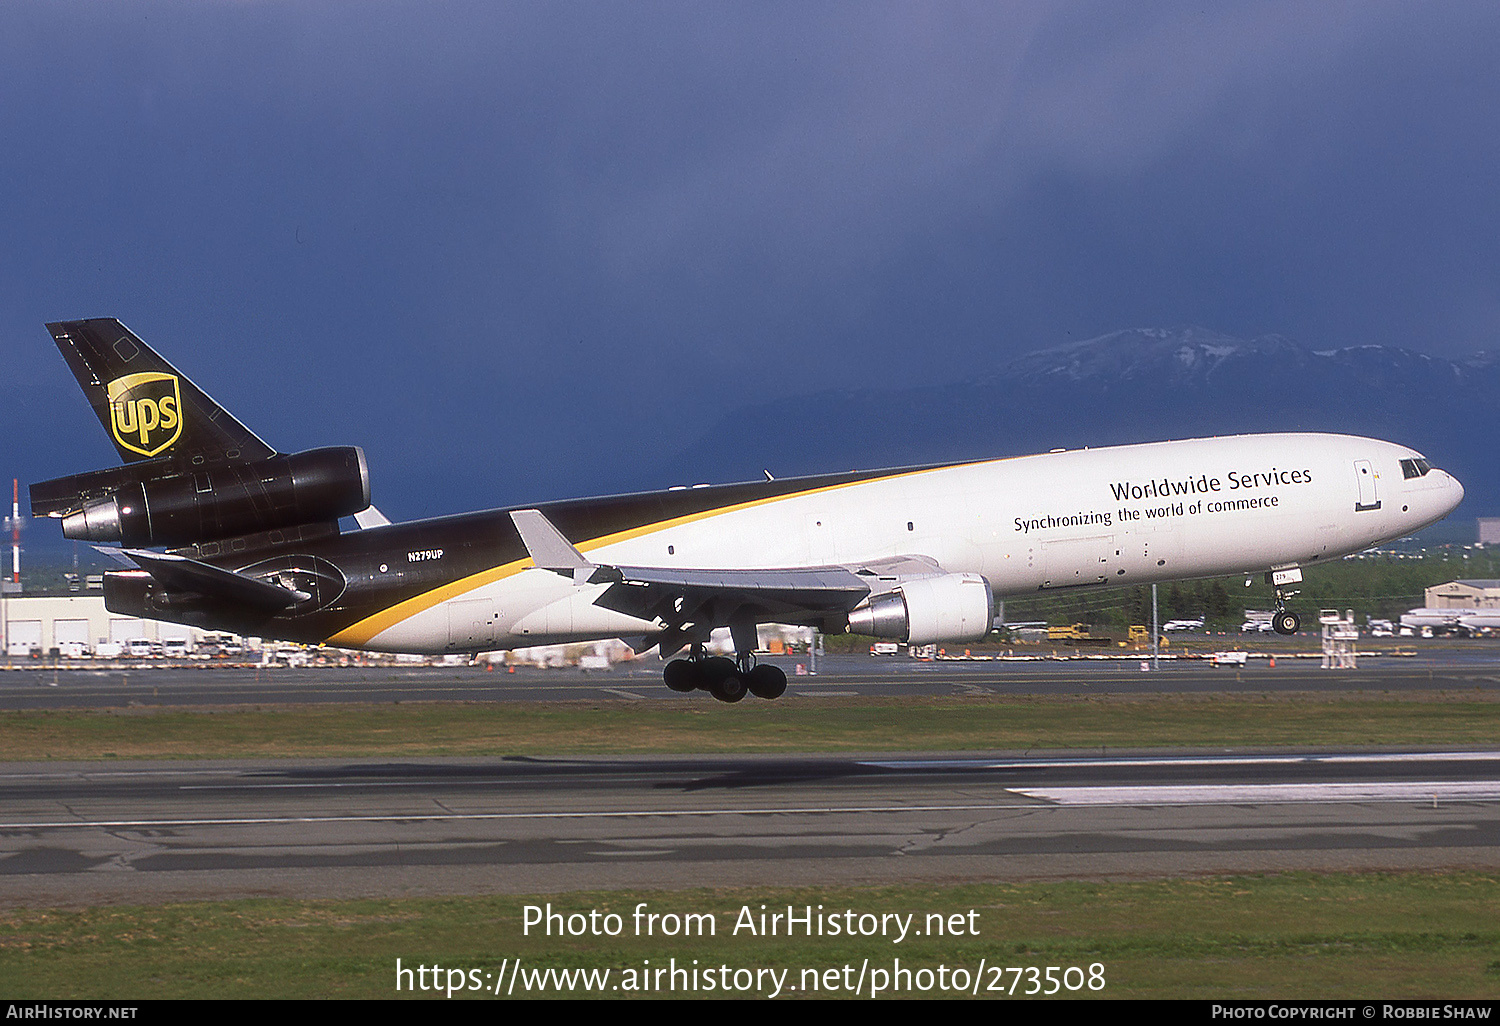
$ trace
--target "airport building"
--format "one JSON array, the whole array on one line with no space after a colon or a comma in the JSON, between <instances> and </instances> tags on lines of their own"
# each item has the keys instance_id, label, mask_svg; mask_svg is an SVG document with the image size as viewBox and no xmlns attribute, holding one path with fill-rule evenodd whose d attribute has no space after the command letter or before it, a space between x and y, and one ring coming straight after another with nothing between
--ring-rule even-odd
<instances>
[{"instance_id":1,"label":"airport building","mask_svg":"<svg viewBox=\"0 0 1500 1026\"><path fill-rule=\"evenodd\" d=\"M126 645L133 640L144 639L157 644L184 640L193 648L202 640L203 632L188 626L114 614L106 610L102 595L76 594L52 596L17 595L8 592L0 603L0 653L16 654L22 650L38 650L46 654L65 645L82 644L89 653L108 643Z\"/></svg>"},{"instance_id":2,"label":"airport building","mask_svg":"<svg viewBox=\"0 0 1500 1026\"><path fill-rule=\"evenodd\" d=\"M1425 589L1425 607L1431 609L1461 608L1472 609L1500 609L1500 579L1465 579L1438 585Z\"/></svg>"},{"instance_id":3,"label":"airport building","mask_svg":"<svg viewBox=\"0 0 1500 1026\"><path fill-rule=\"evenodd\" d=\"M1478 518L1478 542L1485 545L1500 545L1500 518Z\"/></svg>"}]
</instances>

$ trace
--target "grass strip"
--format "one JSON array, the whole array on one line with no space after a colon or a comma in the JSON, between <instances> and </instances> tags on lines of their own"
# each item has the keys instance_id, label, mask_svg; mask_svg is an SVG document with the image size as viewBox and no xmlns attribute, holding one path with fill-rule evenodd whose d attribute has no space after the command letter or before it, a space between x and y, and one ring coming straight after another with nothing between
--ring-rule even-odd
<instances>
[{"instance_id":1,"label":"grass strip","mask_svg":"<svg viewBox=\"0 0 1500 1026\"><path fill-rule=\"evenodd\" d=\"M970 990L980 967L1102 966L1103 990L1080 987L1071 996L1173 998L1494 997L1500 990L1500 881L1490 873L1296 873L1145 882L986 884L809 889L744 889L424 899L328 901L259 900L65 910L0 910L0 991L10 999L287 998L445 998L441 991L396 994L396 967L436 966L467 971L459 985L493 979L506 959L520 959L527 969L609 968L615 986L648 967L681 967L789 970L786 997L811 996L804 970L823 972L851 967L927 969L931 990L912 977L913 996L940 996L935 969L967 968ZM929 913L960 917L963 936L854 937L762 935L732 931L743 910L777 912L790 905L798 911L916 914L912 925L921 930ZM618 937L522 935L523 906L550 903L558 913L614 912L622 918ZM632 911L644 901L647 913L712 913L716 929L712 937L635 936ZM985 971L978 996L999 997L992 985L1015 986L1016 976ZM1025 973L1014 997L1034 986ZM632 996L632 990L605 990L605 996ZM652 987L644 996L674 996Z\"/></svg>"},{"instance_id":2,"label":"grass strip","mask_svg":"<svg viewBox=\"0 0 1500 1026\"><path fill-rule=\"evenodd\" d=\"M1492 746L1500 736L1500 695L1479 693L1088 696L1084 697L808 698L728 706L710 701L336 704L203 709L153 708L118 711L26 711L0 713L0 761L122 759L279 758L506 755L942 751L1254 746Z\"/></svg>"}]
</instances>

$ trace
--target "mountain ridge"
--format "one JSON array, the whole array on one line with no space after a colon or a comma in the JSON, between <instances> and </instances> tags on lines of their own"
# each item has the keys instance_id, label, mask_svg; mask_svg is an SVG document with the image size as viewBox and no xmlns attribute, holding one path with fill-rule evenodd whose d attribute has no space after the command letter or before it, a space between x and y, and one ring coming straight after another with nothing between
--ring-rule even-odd
<instances>
[{"instance_id":1,"label":"mountain ridge","mask_svg":"<svg viewBox=\"0 0 1500 1026\"><path fill-rule=\"evenodd\" d=\"M674 467L717 467L714 479L755 476L764 466L781 476L838 469L840 457L866 467L991 458L1064 448L1091 447L1197 436L1276 431L1324 431L1377 437L1410 445L1464 481L1469 496L1455 517L1500 513L1500 482L1495 455L1500 437L1500 357L1485 350L1457 360L1390 346L1361 345L1319 351L1279 334L1242 339L1196 326L1127 329L1026 353L997 368L953 384L833 389L746 405L725 417L669 460Z\"/></svg>"}]
</instances>

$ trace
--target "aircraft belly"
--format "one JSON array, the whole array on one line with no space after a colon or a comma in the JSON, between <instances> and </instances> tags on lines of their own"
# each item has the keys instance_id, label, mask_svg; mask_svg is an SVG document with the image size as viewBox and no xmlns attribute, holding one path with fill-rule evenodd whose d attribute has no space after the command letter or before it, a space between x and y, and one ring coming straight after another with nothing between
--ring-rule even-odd
<instances>
[{"instance_id":1,"label":"aircraft belly","mask_svg":"<svg viewBox=\"0 0 1500 1026\"><path fill-rule=\"evenodd\" d=\"M544 606L530 610L512 623L496 647L509 648L648 633L656 629L653 623L595 605L594 601L607 589L607 584L577 588L574 592Z\"/></svg>"},{"instance_id":2,"label":"aircraft belly","mask_svg":"<svg viewBox=\"0 0 1500 1026\"><path fill-rule=\"evenodd\" d=\"M486 650L501 647L509 632L510 624L531 610L545 606L568 592L572 582L546 571L532 569L520 572L434 603L400 620L373 636L365 647L380 651L416 653L436 653Z\"/></svg>"},{"instance_id":3,"label":"aircraft belly","mask_svg":"<svg viewBox=\"0 0 1500 1026\"><path fill-rule=\"evenodd\" d=\"M483 651L645 633L655 629L650 623L592 604L606 586L576 587L571 580L548 571L533 568L434 605L404 619L375 635L367 647L380 651L427 653Z\"/></svg>"}]
</instances>

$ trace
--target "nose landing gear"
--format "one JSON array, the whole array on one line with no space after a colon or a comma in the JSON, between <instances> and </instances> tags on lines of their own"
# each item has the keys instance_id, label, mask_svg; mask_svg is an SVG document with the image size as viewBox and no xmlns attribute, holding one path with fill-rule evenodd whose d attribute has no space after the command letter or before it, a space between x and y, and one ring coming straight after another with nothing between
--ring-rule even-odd
<instances>
[{"instance_id":1,"label":"nose landing gear","mask_svg":"<svg viewBox=\"0 0 1500 1026\"><path fill-rule=\"evenodd\" d=\"M1272 619L1272 627L1278 634L1289 635L1296 634L1300 627L1300 616L1286 608L1286 600L1296 595L1298 591L1285 591L1283 586L1299 583L1303 580L1302 569L1297 566L1285 566L1268 571L1265 576L1266 583L1275 587L1275 612Z\"/></svg>"},{"instance_id":2,"label":"nose landing gear","mask_svg":"<svg viewBox=\"0 0 1500 1026\"><path fill-rule=\"evenodd\" d=\"M1298 594L1294 591L1284 593L1279 587L1276 591L1275 603L1276 607L1272 622L1273 629L1278 633L1284 635L1292 635L1297 633L1300 627L1300 617L1285 607L1285 600Z\"/></svg>"}]
</instances>

